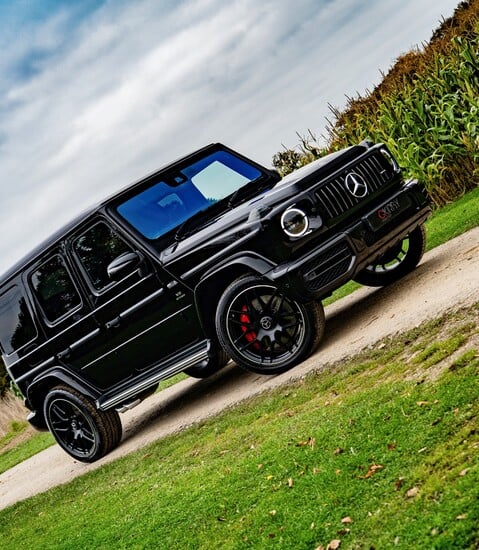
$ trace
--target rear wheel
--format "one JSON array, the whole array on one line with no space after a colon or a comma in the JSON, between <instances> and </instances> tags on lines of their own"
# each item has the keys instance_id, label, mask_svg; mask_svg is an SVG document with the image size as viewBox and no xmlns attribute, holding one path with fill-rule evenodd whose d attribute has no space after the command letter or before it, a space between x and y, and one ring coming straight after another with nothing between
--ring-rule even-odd
<instances>
[{"instance_id":1,"label":"rear wheel","mask_svg":"<svg viewBox=\"0 0 479 550\"><path fill-rule=\"evenodd\" d=\"M84 462L94 462L115 448L121 440L122 432L121 422L118 414L115 410L101 411L96 408L92 401L72 388L65 386L57 386L50 391L45 399L44 410L45 417L48 427L58 444L71 456L77 460Z\"/></svg>"},{"instance_id":2,"label":"rear wheel","mask_svg":"<svg viewBox=\"0 0 479 550\"><path fill-rule=\"evenodd\" d=\"M276 374L286 371L306 358L318 344L324 332L324 312L321 304L316 302L301 304L289 298L274 285L255 276L246 276L235 281L226 289L219 302L216 317L216 327L220 342L230 357L240 366L250 371L262 374Z\"/></svg>"},{"instance_id":3,"label":"rear wheel","mask_svg":"<svg viewBox=\"0 0 479 550\"><path fill-rule=\"evenodd\" d=\"M422 224L415 229L404 239L396 244L373 263L357 274L354 280L363 285L376 287L381 286L385 286L394 282L409 273L418 265L424 253L426 240L425 229Z\"/></svg>"}]
</instances>

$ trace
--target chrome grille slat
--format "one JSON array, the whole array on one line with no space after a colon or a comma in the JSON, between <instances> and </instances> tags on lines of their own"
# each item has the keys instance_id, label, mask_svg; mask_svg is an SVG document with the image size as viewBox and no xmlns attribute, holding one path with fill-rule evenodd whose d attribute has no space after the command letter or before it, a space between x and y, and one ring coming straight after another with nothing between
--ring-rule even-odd
<instances>
[{"instance_id":1,"label":"chrome grille slat","mask_svg":"<svg viewBox=\"0 0 479 550\"><path fill-rule=\"evenodd\" d=\"M377 190L381 186L383 182L379 176L378 171L373 162L371 162L371 158L367 158L369 159L365 159L364 165L361 166L362 171L364 172L363 177L367 178L369 185L370 183L371 190Z\"/></svg>"},{"instance_id":2,"label":"chrome grille slat","mask_svg":"<svg viewBox=\"0 0 479 550\"><path fill-rule=\"evenodd\" d=\"M380 152L372 152L372 153L325 183L314 192L317 199L329 218L336 218L365 201L378 192L382 186L389 182L394 176L392 169L388 169L381 161L379 157ZM351 172L355 172L367 182L368 188L368 193L366 197L360 198L354 196L346 190L345 183L346 175Z\"/></svg>"}]
</instances>

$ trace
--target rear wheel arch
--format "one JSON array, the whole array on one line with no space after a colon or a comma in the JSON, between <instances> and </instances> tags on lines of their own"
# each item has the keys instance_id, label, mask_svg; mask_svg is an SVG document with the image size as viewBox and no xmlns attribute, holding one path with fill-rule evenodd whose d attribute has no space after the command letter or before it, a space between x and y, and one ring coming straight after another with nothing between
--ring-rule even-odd
<instances>
[{"instance_id":1,"label":"rear wheel arch","mask_svg":"<svg viewBox=\"0 0 479 550\"><path fill-rule=\"evenodd\" d=\"M47 429L47 425L44 415L44 402L49 392L56 386L62 385L67 386L88 397L89 399L94 400L99 396L87 386L76 379L70 376L61 369L55 369L34 380L28 387L26 397L31 409L36 411L41 420L41 424Z\"/></svg>"}]
</instances>

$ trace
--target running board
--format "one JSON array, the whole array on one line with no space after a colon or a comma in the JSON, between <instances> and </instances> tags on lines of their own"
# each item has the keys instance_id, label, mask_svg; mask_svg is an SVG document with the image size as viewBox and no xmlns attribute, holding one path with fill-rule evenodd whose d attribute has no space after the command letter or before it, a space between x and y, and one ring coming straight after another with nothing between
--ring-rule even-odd
<instances>
[{"instance_id":1,"label":"running board","mask_svg":"<svg viewBox=\"0 0 479 550\"><path fill-rule=\"evenodd\" d=\"M167 366L147 377L143 378L133 385L116 394L109 396L108 395L100 397L96 402L97 409L105 410L117 407L121 411L122 405L160 381L167 379L175 375L208 359L209 342L203 341L200 346L196 346L195 352L191 355L173 363Z\"/></svg>"}]
</instances>

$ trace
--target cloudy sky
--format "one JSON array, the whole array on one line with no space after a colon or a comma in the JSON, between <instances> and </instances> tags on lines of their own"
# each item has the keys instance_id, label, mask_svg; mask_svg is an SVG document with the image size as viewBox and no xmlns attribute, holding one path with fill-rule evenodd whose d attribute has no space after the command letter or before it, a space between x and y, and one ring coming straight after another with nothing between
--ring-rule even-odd
<instances>
[{"instance_id":1,"label":"cloudy sky","mask_svg":"<svg viewBox=\"0 0 479 550\"><path fill-rule=\"evenodd\" d=\"M328 103L343 107L345 97L373 88L399 55L428 40L442 18L451 15L459 0L82 0L0 0L0 272L75 214L109 194L174 159L213 141L221 141L269 166L273 155L284 145L292 147L297 143L296 132L323 133Z\"/></svg>"}]
</instances>

